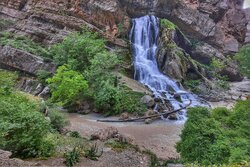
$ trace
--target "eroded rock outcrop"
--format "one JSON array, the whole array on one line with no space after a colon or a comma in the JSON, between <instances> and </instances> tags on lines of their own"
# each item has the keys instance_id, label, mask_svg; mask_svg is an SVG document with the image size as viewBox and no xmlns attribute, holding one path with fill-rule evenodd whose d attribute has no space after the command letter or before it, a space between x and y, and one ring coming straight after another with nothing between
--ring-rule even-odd
<instances>
[{"instance_id":1,"label":"eroded rock outcrop","mask_svg":"<svg viewBox=\"0 0 250 167\"><path fill-rule=\"evenodd\" d=\"M13 47L7 46L3 46L5 47L0 46L0 67L8 68L17 70L22 71L29 74L36 75L39 70L42 70L47 71L51 73L54 73L56 69L56 65L54 64L49 62L45 62L45 60L41 58L21 50L12 48Z\"/></svg>"},{"instance_id":2,"label":"eroded rock outcrop","mask_svg":"<svg viewBox=\"0 0 250 167\"><path fill-rule=\"evenodd\" d=\"M87 0L53 0L49 1L43 0L2 0L0 3L0 18L2 19L15 21L15 23L8 31L21 35L30 37L36 41L46 45L50 45L60 41L71 32L75 30L79 30L84 26L89 26L92 30L100 32L106 39L116 45L127 47L127 43L118 37L127 37L130 26L130 22L131 18L149 14L153 14L159 17L168 19L175 23L184 34L191 39L203 42L205 44L197 46L192 52L190 44L179 44L175 41L178 46L182 48L196 60L203 63L209 63L213 57L223 57L223 55L233 54L238 51L242 44L250 42L250 30L248 22L250 21L250 12L242 9L243 0L180 0L176 1L170 0ZM182 77L187 69L186 66L178 67L184 64L176 57L170 55L169 62L174 61L178 65L164 63L160 66L166 64L165 73L173 70L166 68L179 69L176 73L170 74L178 78Z\"/></svg>"}]
</instances>

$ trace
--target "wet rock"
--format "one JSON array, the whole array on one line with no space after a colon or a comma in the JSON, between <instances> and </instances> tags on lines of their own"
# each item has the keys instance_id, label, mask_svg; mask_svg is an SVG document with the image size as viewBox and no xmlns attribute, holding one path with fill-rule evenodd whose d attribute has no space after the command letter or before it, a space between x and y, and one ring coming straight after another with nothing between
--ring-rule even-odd
<instances>
[{"instance_id":1,"label":"wet rock","mask_svg":"<svg viewBox=\"0 0 250 167\"><path fill-rule=\"evenodd\" d=\"M170 115L169 114L168 119L173 120L178 120L178 116L177 113L175 113Z\"/></svg>"},{"instance_id":2,"label":"wet rock","mask_svg":"<svg viewBox=\"0 0 250 167\"><path fill-rule=\"evenodd\" d=\"M153 107L155 103L154 99L150 96L148 95L146 95L141 98L141 102L146 105L148 106L146 107Z\"/></svg>"},{"instance_id":3,"label":"wet rock","mask_svg":"<svg viewBox=\"0 0 250 167\"><path fill-rule=\"evenodd\" d=\"M122 113L119 118L119 120L125 120L129 119L129 115L126 111L125 113Z\"/></svg>"},{"instance_id":4,"label":"wet rock","mask_svg":"<svg viewBox=\"0 0 250 167\"><path fill-rule=\"evenodd\" d=\"M146 124L150 124L154 121L151 119L145 119L144 123Z\"/></svg>"}]
</instances>

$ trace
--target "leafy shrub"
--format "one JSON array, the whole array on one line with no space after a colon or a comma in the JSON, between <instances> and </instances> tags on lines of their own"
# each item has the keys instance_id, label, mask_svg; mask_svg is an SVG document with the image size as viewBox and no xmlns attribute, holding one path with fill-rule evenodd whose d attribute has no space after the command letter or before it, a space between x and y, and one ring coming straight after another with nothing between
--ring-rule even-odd
<instances>
[{"instance_id":1,"label":"leafy shrub","mask_svg":"<svg viewBox=\"0 0 250 167\"><path fill-rule=\"evenodd\" d=\"M64 105L67 103L71 102L78 95L84 91L88 88L88 84L87 82L81 74L77 72L72 70L67 66L66 65L58 68L55 75L51 78L50 78L46 81L48 82L52 92L52 100L55 102L59 102L63 104Z\"/></svg>"},{"instance_id":2,"label":"leafy shrub","mask_svg":"<svg viewBox=\"0 0 250 167\"><path fill-rule=\"evenodd\" d=\"M231 164L239 164L243 162L250 162L250 140L249 138L250 134L249 130L250 126L249 124L250 116L250 100L246 101L241 101L237 103L232 111L230 111L225 108L216 108L211 112L205 108L197 108L189 109L188 115L189 119L186 123L181 135L181 141L177 145L177 151L181 153L182 160L186 163L191 163L196 162L202 165L207 165L216 164L216 165L233 163Z\"/></svg>"},{"instance_id":3,"label":"leafy shrub","mask_svg":"<svg viewBox=\"0 0 250 167\"><path fill-rule=\"evenodd\" d=\"M9 95L0 95L0 139L1 143L0 144L0 148L8 150L12 152L14 156L19 156L24 158L28 157L45 156L51 153L53 149L53 145L44 138L50 131L50 127L49 123L39 111L38 105L34 102L32 102L23 95L16 93L12 93ZM44 151L43 147L45 144L47 148Z\"/></svg>"},{"instance_id":4,"label":"leafy shrub","mask_svg":"<svg viewBox=\"0 0 250 167\"><path fill-rule=\"evenodd\" d=\"M163 27L171 30L175 30L176 29L176 25L170 21L166 19L161 19L160 21L162 27L163 25Z\"/></svg>"},{"instance_id":5,"label":"leafy shrub","mask_svg":"<svg viewBox=\"0 0 250 167\"><path fill-rule=\"evenodd\" d=\"M18 76L17 75L16 73L10 72L4 70L0 70L0 94L10 94L12 90L12 89L14 86Z\"/></svg>"},{"instance_id":6,"label":"leafy shrub","mask_svg":"<svg viewBox=\"0 0 250 167\"><path fill-rule=\"evenodd\" d=\"M81 153L79 149L80 148L75 147L73 150L68 152L64 154L65 160L64 164L65 163L67 167L72 167L77 163L80 161L80 157Z\"/></svg>"},{"instance_id":7,"label":"leafy shrub","mask_svg":"<svg viewBox=\"0 0 250 167\"><path fill-rule=\"evenodd\" d=\"M61 132L62 128L63 128L69 124L69 122L66 118L66 115L63 113L59 111L54 109L55 110L52 110L48 112L48 116L50 119L52 128L58 131L59 132Z\"/></svg>"},{"instance_id":8,"label":"leafy shrub","mask_svg":"<svg viewBox=\"0 0 250 167\"><path fill-rule=\"evenodd\" d=\"M101 90L97 91L94 97L96 106L99 110L103 112L107 115L116 115L121 113L124 112L135 113L133 112L140 113L144 113L146 110L146 106L140 102L140 100L143 95L126 89L126 88L119 86L115 87L115 84L112 85L110 82L106 81L101 83Z\"/></svg>"},{"instance_id":9,"label":"leafy shrub","mask_svg":"<svg viewBox=\"0 0 250 167\"><path fill-rule=\"evenodd\" d=\"M48 57L49 52L44 48L41 45L41 44L36 43L29 38L24 36L15 36L15 35L11 33L6 32L1 34L0 35L0 45L8 45L14 48L23 50L33 54L38 55L36 56Z\"/></svg>"},{"instance_id":10,"label":"leafy shrub","mask_svg":"<svg viewBox=\"0 0 250 167\"><path fill-rule=\"evenodd\" d=\"M70 137L79 138L81 138L81 136L78 131L73 131L71 132L70 133Z\"/></svg>"},{"instance_id":11,"label":"leafy shrub","mask_svg":"<svg viewBox=\"0 0 250 167\"><path fill-rule=\"evenodd\" d=\"M239 53L236 54L236 60L238 60L240 64L240 66L242 73L249 77L250 77L250 61L248 61L250 58L250 45L245 45L247 46L243 46L240 50Z\"/></svg>"}]
</instances>

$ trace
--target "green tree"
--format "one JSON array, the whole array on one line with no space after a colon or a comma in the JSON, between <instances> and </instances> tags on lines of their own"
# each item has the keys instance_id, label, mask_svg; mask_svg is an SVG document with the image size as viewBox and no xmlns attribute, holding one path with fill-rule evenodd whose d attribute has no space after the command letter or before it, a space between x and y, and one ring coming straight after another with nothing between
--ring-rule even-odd
<instances>
[{"instance_id":1,"label":"green tree","mask_svg":"<svg viewBox=\"0 0 250 167\"><path fill-rule=\"evenodd\" d=\"M249 62L250 58L250 45L245 45L247 46L243 46L240 50L239 53L236 54L236 59L239 61L241 70L243 74L244 74L248 77L250 77L250 60Z\"/></svg>"},{"instance_id":2,"label":"green tree","mask_svg":"<svg viewBox=\"0 0 250 167\"><path fill-rule=\"evenodd\" d=\"M52 92L52 100L56 102L61 102L63 105L72 101L81 93L88 89L88 84L86 80L84 79L83 75L78 72L75 71L70 69L70 67L66 65L65 65L58 68L55 75L51 78L50 78L46 81L48 82Z\"/></svg>"},{"instance_id":3,"label":"green tree","mask_svg":"<svg viewBox=\"0 0 250 167\"><path fill-rule=\"evenodd\" d=\"M93 33L87 29L83 29L83 31L81 32L76 32L71 34L67 37L65 38L63 42L53 46L49 49L49 51L52 56L54 60L58 65L69 64L73 70L82 71L84 71L90 64L90 60L98 53L102 53L105 49L105 41L102 39L100 39L97 33Z\"/></svg>"}]
</instances>

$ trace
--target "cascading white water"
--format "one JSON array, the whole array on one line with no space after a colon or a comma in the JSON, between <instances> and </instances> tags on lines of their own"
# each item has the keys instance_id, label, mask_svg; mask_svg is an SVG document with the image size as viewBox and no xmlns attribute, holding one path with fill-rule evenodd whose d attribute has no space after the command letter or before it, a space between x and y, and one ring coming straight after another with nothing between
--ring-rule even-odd
<instances>
[{"instance_id":1,"label":"cascading white water","mask_svg":"<svg viewBox=\"0 0 250 167\"><path fill-rule=\"evenodd\" d=\"M130 33L130 38L132 45L133 53L134 57L135 79L147 86L151 89L156 97L160 97L161 99L165 99L169 100L175 110L188 104L192 99L192 106L199 105L198 97L185 91L180 89L176 82L167 76L161 73L158 67L156 59L157 47L157 42L159 31L159 20L154 16L146 16L142 17L133 19L133 26ZM181 100L179 101L174 98L175 97L168 92L173 91L180 95Z\"/></svg>"}]
</instances>

